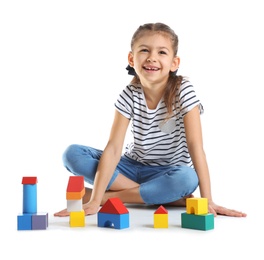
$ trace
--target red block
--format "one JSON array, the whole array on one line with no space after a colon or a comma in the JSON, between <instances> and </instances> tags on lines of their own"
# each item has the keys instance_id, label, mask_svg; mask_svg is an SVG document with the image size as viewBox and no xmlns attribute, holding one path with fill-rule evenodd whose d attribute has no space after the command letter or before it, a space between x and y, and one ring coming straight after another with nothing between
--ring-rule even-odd
<instances>
[{"instance_id":1,"label":"red block","mask_svg":"<svg viewBox=\"0 0 264 260\"><path fill-rule=\"evenodd\" d=\"M69 179L67 188L66 193L66 199L69 200L81 199L84 195L85 194L84 177L82 176L70 176Z\"/></svg>"},{"instance_id":2,"label":"red block","mask_svg":"<svg viewBox=\"0 0 264 260\"><path fill-rule=\"evenodd\" d=\"M32 184L30 185L35 184L37 183L37 177L23 177L22 180L22 184Z\"/></svg>"},{"instance_id":3,"label":"red block","mask_svg":"<svg viewBox=\"0 0 264 260\"><path fill-rule=\"evenodd\" d=\"M124 205L122 201L118 198L111 198L107 200L107 201L102 207L99 212L102 213L119 214L129 213L126 207Z\"/></svg>"},{"instance_id":4,"label":"red block","mask_svg":"<svg viewBox=\"0 0 264 260\"><path fill-rule=\"evenodd\" d=\"M168 212L162 205L160 206L159 207L155 212L155 214L167 214Z\"/></svg>"}]
</instances>

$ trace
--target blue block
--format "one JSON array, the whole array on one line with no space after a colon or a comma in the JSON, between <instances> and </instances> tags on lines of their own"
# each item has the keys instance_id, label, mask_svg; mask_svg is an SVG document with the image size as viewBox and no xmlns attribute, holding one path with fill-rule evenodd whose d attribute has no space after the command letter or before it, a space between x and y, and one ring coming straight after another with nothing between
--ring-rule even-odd
<instances>
[{"instance_id":1,"label":"blue block","mask_svg":"<svg viewBox=\"0 0 264 260\"><path fill-rule=\"evenodd\" d=\"M32 230L32 214L24 214L22 215L18 215L17 218L17 230Z\"/></svg>"},{"instance_id":2,"label":"blue block","mask_svg":"<svg viewBox=\"0 0 264 260\"><path fill-rule=\"evenodd\" d=\"M98 222L98 227L111 227L117 229L121 229L128 228L129 226L129 213L121 214L114 214L104 213L98 212L97 216Z\"/></svg>"},{"instance_id":3,"label":"blue block","mask_svg":"<svg viewBox=\"0 0 264 260\"><path fill-rule=\"evenodd\" d=\"M214 215L210 213L208 214L199 215L184 213L182 213L181 216L181 224L182 228L186 228L200 230L209 230L214 229Z\"/></svg>"},{"instance_id":4,"label":"blue block","mask_svg":"<svg viewBox=\"0 0 264 260\"><path fill-rule=\"evenodd\" d=\"M37 213L37 185L35 184L24 184L23 187L23 213L28 214L33 214Z\"/></svg>"}]
</instances>

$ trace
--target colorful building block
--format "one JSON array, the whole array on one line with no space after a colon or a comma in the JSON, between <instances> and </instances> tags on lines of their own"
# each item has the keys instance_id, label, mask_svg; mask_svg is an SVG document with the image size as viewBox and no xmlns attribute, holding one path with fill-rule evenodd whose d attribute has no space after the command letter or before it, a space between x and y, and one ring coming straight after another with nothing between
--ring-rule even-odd
<instances>
[{"instance_id":1,"label":"colorful building block","mask_svg":"<svg viewBox=\"0 0 264 260\"><path fill-rule=\"evenodd\" d=\"M128 213L128 211L126 207L124 205L122 201L118 198L109 198L106 203L102 206L99 212L103 213L120 214Z\"/></svg>"},{"instance_id":2,"label":"colorful building block","mask_svg":"<svg viewBox=\"0 0 264 260\"><path fill-rule=\"evenodd\" d=\"M185 212L186 213L181 213L181 226L182 228L186 228L200 230L205 230L203 231L214 229L214 215L210 213L208 214L201 215L189 214Z\"/></svg>"},{"instance_id":3,"label":"colorful building block","mask_svg":"<svg viewBox=\"0 0 264 260\"><path fill-rule=\"evenodd\" d=\"M83 208L82 203L82 199L78 199L80 200L67 200L67 211L69 212L76 211L74 212L78 211L81 211Z\"/></svg>"},{"instance_id":4,"label":"colorful building block","mask_svg":"<svg viewBox=\"0 0 264 260\"><path fill-rule=\"evenodd\" d=\"M186 201L186 212L182 213L181 216L181 224L182 228L187 228L201 230L209 230L214 229L214 215L209 213L208 212L208 199L206 198L187 198Z\"/></svg>"},{"instance_id":5,"label":"colorful building block","mask_svg":"<svg viewBox=\"0 0 264 260\"><path fill-rule=\"evenodd\" d=\"M121 229L128 228L129 226L129 213L121 214L102 213L99 212L98 215L98 227L111 227L115 229Z\"/></svg>"},{"instance_id":6,"label":"colorful building block","mask_svg":"<svg viewBox=\"0 0 264 260\"><path fill-rule=\"evenodd\" d=\"M161 205L154 213L154 228L168 228L168 211Z\"/></svg>"},{"instance_id":7,"label":"colorful building block","mask_svg":"<svg viewBox=\"0 0 264 260\"><path fill-rule=\"evenodd\" d=\"M208 212L208 199L206 198L187 198L186 201L186 212L189 214L201 215L209 213Z\"/></svg>"},{"instance_id":8,"label":"colorful building block","mask_svg":"<svg viewBox=\"0 0 264 260\"><path fill-rule=\"evenodd\" d=\"M19 214L17 217L17 230L31 230L32 228L32 214Z\"/></svg>"},{"instance_id":9,"label":"colorful building block","mask_svg":"<svg viewBox=\"0 0 264 260\"><path fill-rule=\"evenodd\" d=\"M76 200L81 199L84 195L85 193L84 178L83 176L70 176L69 179L67 188L66 193L66 199L69 200Z\"/></svg>"},{"instance_id":10,"label":"colorful building block","mask_svg":"<svg viewBox=\"0 0 264 260\"><path fill-rule=\"evenodd\" d=\"M35 230L46 229L48 226L48 214L46 213L38 213L37 210L37 177L24 177L22 178L23 190L23 213L18 215L17 218L17 230Z\"/></svg>"},{"instance_id":11,"label":"colorful building block","mask_svg":"<svg viewBox=\"0 0 264 260\"><path fill-rule=\"evenodd\" d=\"M107 201L101 208L97 214L98 227L111 227L117 229L121 229L128 228L129 226L129 212L122 202L119 198L111 198L107 200Z\"/></svg>"},{"instance_id":12,"label":"colorful building block","mask_svg":"<svg viewBox=\"0 0 264 260\"><path fill-rule=\"evenodd\" d=\"M69 221L70 227L84 227L85 225L85 213L82 206L82 197L83 197L85 193L84 178L83 176L70 176L68 182L68 183L66 191L67 207L67 211L70 212Z\"/></svg>"},{"instance_id":13,"label":"colorful building block","mask_svg":"<svg viewBox=\"0 0 264 260\"><path fill-rule=\"evenodd\" d=\"M28 214L33 214L37 212L37 177L24 177L22 178L23 190L23 213Z\"/></svg>"},{"instance_id":14,"label":"colorful building block","mask_svg":"<svg viewBox=\"0 0 264 260\"><path fill-rule=\"evenodd\" d=\"M75 211L71 212L70 213L70 227L84 227L85 225L85 214L84 210L80 210L82 211L74 212Z\"/></svg>"},{"instance_id":15,"label":"colorful building block","mask_svg":"<svg viewBox=\"0 0 264 260\"><path fill-rule=\"evenodd\" d=\"M38 213L36 214L32 214L32 230L43 230L47 229L48 225L48 213Z\"/></svg>"}]
</instances>

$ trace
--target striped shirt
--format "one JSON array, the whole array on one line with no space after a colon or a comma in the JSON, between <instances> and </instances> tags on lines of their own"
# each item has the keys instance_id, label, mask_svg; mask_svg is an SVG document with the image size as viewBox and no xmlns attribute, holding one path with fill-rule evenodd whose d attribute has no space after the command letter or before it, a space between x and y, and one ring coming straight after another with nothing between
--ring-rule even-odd
<instances>
[{"instance_id":1,"label":"striped shirt","mask_svg":"<svg viewBox=\"0 0 264 260\"><path fill-rule=\"evenodd\" d=\"M179 93L178 102L176 102L176 108L173 112L173 116L165 121L167 114L167 109L164 101L162 98L155 109L148 109L142 86L138 84L131 84L126 87L119 96L115 104L116 109L124 116L130 120L131 120L131 129L133 136L133 141L126 146L124 155L130 158L138 161L146 165L160 166L161 165L185 165L193 167L193 165L187 146L183 118L191 109L198 105L202 114L203 108L195 92L194 88L187 78L183 78Z\"/></svg>"}]
</instances>

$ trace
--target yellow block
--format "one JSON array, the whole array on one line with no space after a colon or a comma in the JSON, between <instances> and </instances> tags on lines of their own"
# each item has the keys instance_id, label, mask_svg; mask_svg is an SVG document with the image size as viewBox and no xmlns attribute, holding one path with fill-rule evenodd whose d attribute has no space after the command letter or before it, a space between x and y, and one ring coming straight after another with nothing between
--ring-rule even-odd
<instances>
[{"instance_id":1,"label":"yellow block","mask_svg":"<svg viewBox=\"0 0 264 260\"><path fill-rule=\"evenodd\" d=\"M83 209L82 211L74 212L70 212L70 227L84 227L85 225L85 214Z\"/></svg>"},{"instance_id":2,"label":"yellow block","mask_svg":"<svg viewBox=\"0 0 264 260\"><path fill-rule=\"evenodd\" d=\"M168 228L168 214L154 214L154 228Z\"/></svg>"},{"instance_id":3,"label":"yellow block","mask_svg":"<svg viewBox=\"0 0 264 260\"><path fill-rule=\"evenodd\" d=\"M186 213L189 214L201 215L209 213L208 212L208 199L206 198L187 198L186 201Z\"/></svg>"}]
</instances>

